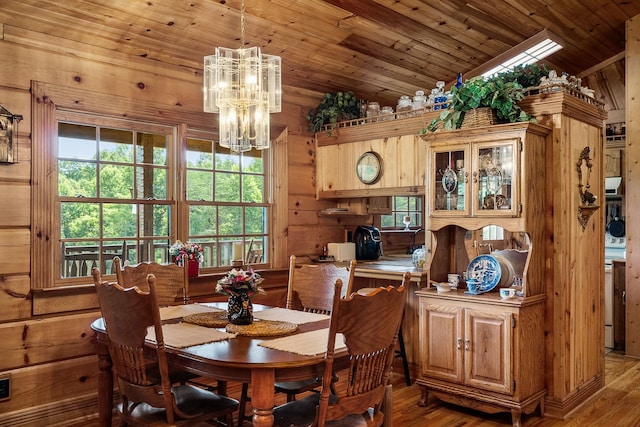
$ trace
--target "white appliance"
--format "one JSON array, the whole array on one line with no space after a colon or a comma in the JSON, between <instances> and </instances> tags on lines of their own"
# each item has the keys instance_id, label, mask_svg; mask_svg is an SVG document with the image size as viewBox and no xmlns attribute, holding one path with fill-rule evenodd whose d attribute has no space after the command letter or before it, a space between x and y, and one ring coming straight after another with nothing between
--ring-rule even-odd
<instances>
[{"instance_id":1,"label":"white appliance","mask_svg":"<svg viewBox=\"0 0 640 427\"><path fill-rule=\"evenodd\" d=\"M345 261L349 261L356 258L355 243L351 242L345 243L328 243L328 255L333 256L335 260L340 262Z\"/></svg>"},{"instance_id":2,"label":"white appliance","mask_svg":"<svg viewBox=\"0 0 640 427\"><path fill-rule=\"evenodd\" d=\"M622 177L606 177L605 180L605 196L615 196L621 194L621 189Z\"/></svg>"},{"instance_id":3,"label":"white appliance","mask_svg":"<svg viewBox=\"0 0 640 427\"><path fill-rule=\"evenodd\" d=\"M604 312L605 332L605 348L612 349L615 347L614 336L614 291L613 282L612 259L626 259L626 237L612 237L609 233L605 233L605 240L604 244L605 248L604 260L605 266L604 302L605 306Z\"/></svg>"}]
</instances>

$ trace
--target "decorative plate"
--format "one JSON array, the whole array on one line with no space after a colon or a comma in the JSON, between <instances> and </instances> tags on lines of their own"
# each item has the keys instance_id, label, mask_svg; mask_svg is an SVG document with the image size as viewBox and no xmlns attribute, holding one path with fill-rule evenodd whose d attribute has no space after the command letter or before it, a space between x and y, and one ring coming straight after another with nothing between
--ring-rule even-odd
<instances>
[{"instance_id":1,"label":"decorative plate","mask_svg":"<svg viewBox=\"0 0 640 427\"><path fill-rule=\"evenodd\" d=\"M442 173L442 185L444 189L447 193L450 193L456 189L458 180L455 171L448 167Z\"/></svg>"},{"instance_id":2,"label":"decorative plate","mask_svg":"<svg viewBox=\"0 0 640 427\"><path fill-rule=\"evenodd\" d=\"M478 287L478 292L490 292L499 283L501 276L501 268L496 258L490 255L479 255L471 261L467 269L467 277L475 278L481 281Z\"/></svg>"}]
</instances>

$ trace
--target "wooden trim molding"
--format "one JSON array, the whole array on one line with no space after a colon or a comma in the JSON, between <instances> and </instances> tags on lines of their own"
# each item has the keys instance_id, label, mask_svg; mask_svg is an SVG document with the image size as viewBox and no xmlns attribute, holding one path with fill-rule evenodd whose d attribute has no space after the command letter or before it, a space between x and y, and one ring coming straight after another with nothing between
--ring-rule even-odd
<instances>
[{"instance_id":1,"label":"wooden trim molding","mask_svg":"<svg viewBox=\"0 0 640 427\"><path fill-rule=\"evenodd\" d=\"M54 156L52 140L56 133L56 107L43 86L37 82L32 82L32 165L32 200L31 221L33 229L33 248L31 258L31 289L42 289L50 286L52 275L53 263L40 262L37 260L53 259L52 246L50 242L54 224L49 210L55 193L52 182L48 177L52 176L55 172L52 168L50 159Z\"/></svg>"}]
</instances>

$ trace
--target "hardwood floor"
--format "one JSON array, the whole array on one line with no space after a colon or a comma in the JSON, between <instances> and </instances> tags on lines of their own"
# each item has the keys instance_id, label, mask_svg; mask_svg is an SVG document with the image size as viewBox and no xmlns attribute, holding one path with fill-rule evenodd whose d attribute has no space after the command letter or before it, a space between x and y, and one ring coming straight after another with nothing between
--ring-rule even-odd
<instances>
[{"instance_id":1,"label":"hardwood floor","mask_svg":"<svg viewBox=\"0 0 640 427\"><path fill-rule=\"evenodd\" d=\"M597 426L634 427L640 426L640 359L628 358L621 354L611 353L605 357L605 387L577 409L564 420L553 419L548 417L540 417L537 412L522 417L522 427L572 427ZM510 413L488 414L445 403L430 395L426 408L417 405L420 396L420 388L415 384L409 387L405 385L400 365L393 377L394 396L393 421L395 427L495 427L512 426ZM240 384L230 383L228 389L229 395L235 398L240 397ZM284 402L284 395L278 395L278 403ZM115 416L113 427L118 426L118 420ZM249 427L250 423L245 421L244 426Z\"/></svg>"}]
</instances>

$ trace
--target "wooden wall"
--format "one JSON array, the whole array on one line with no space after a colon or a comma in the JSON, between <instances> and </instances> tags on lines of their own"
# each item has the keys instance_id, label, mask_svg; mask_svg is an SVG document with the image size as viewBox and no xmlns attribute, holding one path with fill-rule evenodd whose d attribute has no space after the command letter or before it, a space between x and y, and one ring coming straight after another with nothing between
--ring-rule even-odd
<instances>
[{"instance_id":1,"label":"wooden wall","mask_svg":"<svg viewBox=\"0 0 640 427\"><path fill-rule=\"evenodd\" d=\"M627 247L626 266L626 324L625 349L627 354L631 356L640 357L640 332L637 325L640 324L640 289L638 285L638 277L640 277L640 263L636 256L640 251L640 223L634 220L640 206L640 188L633 185L626 185L625 190ZM626 66L627 70L626 115L626 164L624 165L627 184L633 182L640 182L640 169L638 165L640 161L640 80L637 71L640 66L640 14L627 21L626 30L627 47Z\"/></svg>"},{"instance_id":2,"label":"wooden wall","mask_svg":"<svg viewBox=\"0 0 640 427\"><path fill-rule=\"evenodd\" d=\"M19 34L12 34L13 28L6 28L0 44L0 103L13 113L25 116L19 127L19 163L0 166L0 344L0 376L11 374L11 399L0 402L0 427L65 425L75 420L90 420L97 410L97 360L94 355L90 322L100 316L93 289L65 292L56 290L32 291L31 242L31 99L30 88L33 81L84 91L92 96L106 93L173 109L180 105L186 112L202 112L202 71L183 68L160 67L156 62L111 51L83 50L84 46L38 39L37 35L24 30ZM345 223L334 218L319 218L316 211L331 206L330 202L316 202L315 197L313 136L306 130L306 113L321 100L322 94L285 86L283 90L283 112L272 116L272 125L288 132L275 143L286 144L286 165L277 170L274 184L290 194L285 206L274 206L274 212L285 219L275 238L286 241L279 267L286 267L286 254L318 255L327 241L343 241ZM270 286L286 286L286 274L277 271ZM275 288L271 298L276 301L282 292ZM200 279L197 287L206 291L208 285ZM203 122L204 129L212 126Z\"/></svg>"}]
</instances>

